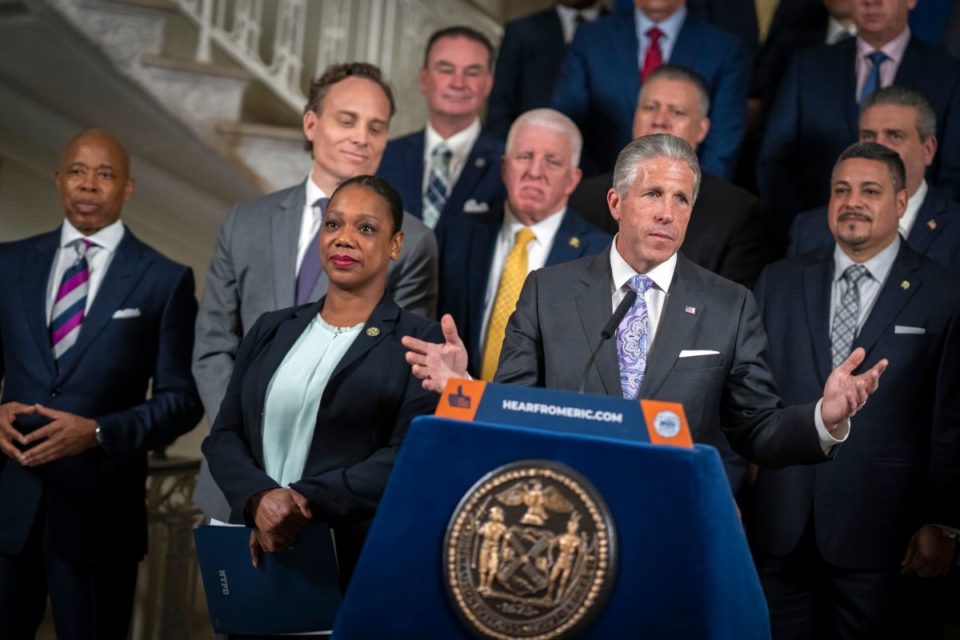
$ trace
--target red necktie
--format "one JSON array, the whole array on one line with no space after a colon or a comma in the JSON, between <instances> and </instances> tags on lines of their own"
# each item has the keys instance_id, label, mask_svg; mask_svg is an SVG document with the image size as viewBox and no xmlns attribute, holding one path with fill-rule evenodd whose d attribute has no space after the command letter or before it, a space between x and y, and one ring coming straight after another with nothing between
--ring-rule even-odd
<instances>
[{"instance_id":1,"label":"red necktie","mask_svg":"<svg viewBox=\"0 0 960 640\"><path fill-rule=\"evenodd\" d=\"M645 55L643 66L641 73L641 83L646 81L647 77L654 71L661 66L663 62L661 50L659 44L659 39L665 34L656 27L652 27L645 33L650 39L650 44Z\"/></svg>"}]
</instances>

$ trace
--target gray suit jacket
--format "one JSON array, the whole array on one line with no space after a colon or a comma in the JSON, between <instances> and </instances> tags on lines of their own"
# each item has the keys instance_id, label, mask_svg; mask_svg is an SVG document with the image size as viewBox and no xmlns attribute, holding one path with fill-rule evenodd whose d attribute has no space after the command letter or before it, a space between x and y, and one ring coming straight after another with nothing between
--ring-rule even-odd
<instances>
[{"instance_id":1,"label":"gray suit jacket","mask_svg":"<svg viewBox=\"0 0 960 640\"><path fill-rule=\"evenodd\" d=\"M707 271L680 255L654 342L648 355L647 370L640 392L641 398L682 402L695 441L722 446L722 431L737 452L758 464L774 467L825 460L814 425L814 403L783 408L766 360L766 337L755 300L747 289ZM600 331L611 315L612 278L607 251L597 255L536 271L527 278L514 313L507 326L496 382L577 390L589 356L600 340ZM587 373L585 391L613 396L621 395L618 356L614 340L602 345L595 364ZM715 350L718 354L679 359L681 350Z\"/></svg>"},{"instance_id":2,"label":"gray suit jacket","mask_svg":"<svg viewBox=\"0 0 960 640\"><path fill-rule=\"evenodd\" d=\"M297 246L306 195L305 183L235 205L221 226L197 319L192 368L209 423L214 422L233 370L234 361L241 339L263 313L294 306ZM437 297L438 252L434 234L417 218L405 212L403 221L404 243L399 259L391 263L386 290L399 306L430 318L435 317ZM194 497L195 503L210 517L227 520L230 508L210 475L204 460ZM328 279L322 272L310 299L317 300L327 292Z\"/></svg>"}]
</instances>

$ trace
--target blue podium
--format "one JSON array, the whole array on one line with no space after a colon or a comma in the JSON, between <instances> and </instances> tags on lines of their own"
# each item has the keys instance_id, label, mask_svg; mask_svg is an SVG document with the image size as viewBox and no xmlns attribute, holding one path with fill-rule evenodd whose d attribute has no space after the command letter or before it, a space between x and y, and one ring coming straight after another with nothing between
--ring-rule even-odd
<instances>
[{"instance_id":1,"label":"blue podium","mask_svg":"<svg viewBox=\"0 0 960 640\"><path fill-rule=\"evenodd\" d=\"M769 638L768 612L717 450L699 445L688 448L651 444L645 423L655 421L669 431L674 425L658 411L655 415L631 402L596 396L481 384L472 400L462 400L463 391L444 394L438 414L461 409L473 422L441 417L422 417L412 422L335 624L334 638L460 638L474 635L449 593L446 540L451 519L466 494L491 471L518 461L550 460L574 470L601 495L610 512L615 540L610 568L613 581L605 601L598 602L578 638L728 638L732 639ZM524 498L529 517L533 501ZM551 542L553 557L560 553Z\"/></svg>"}]
</instances>

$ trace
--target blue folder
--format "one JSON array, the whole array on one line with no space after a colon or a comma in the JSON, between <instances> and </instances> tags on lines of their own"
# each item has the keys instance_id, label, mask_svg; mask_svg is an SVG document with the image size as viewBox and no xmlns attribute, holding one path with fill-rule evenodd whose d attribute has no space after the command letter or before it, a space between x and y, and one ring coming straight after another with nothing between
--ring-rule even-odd
<instances>
[{"instance_id":1,"label":"blue folder","mask_svg":"<svg viewBox=\"0 0 960 640\"><path fill-rule=\"evenodd\" d=\"M211 622L215 633L262 635L331 631L341 599L333 539L329 528L319 523L311 523L301 534L295 546L289 550L276 553L265 553L258 569L252 566L248 546L251 529L244 527L222 526L200 526L195 531L196 549Z\"/></svg>"}]
</instances>

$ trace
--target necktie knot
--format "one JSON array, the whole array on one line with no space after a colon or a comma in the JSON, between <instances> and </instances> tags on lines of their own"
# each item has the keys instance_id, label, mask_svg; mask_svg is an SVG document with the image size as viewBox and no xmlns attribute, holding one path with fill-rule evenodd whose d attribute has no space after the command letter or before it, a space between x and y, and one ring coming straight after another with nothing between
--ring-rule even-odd
<instances>
[{"instance_id":1,"label":"necktie knot","mask_svg":"<svg viewBox=\"0 0 960 640\"><path fill-rule=\"evenodd\" d=\"M850 285L855 285L859 283L859 281L866 277L871 276L868 270L865 266L857 264L858 265L852 265L846 268L841 277Z\"/></svg>"},{"instance_id":2,"label":"necktie knot","mask_svg":"<svg viewBox=\"0 0 960 640\"><path fill-rule=\"evenodd\" d=\"M527 227L523 227L516 232L514 241L514 245L524 249L531 241L535 239L535 234Z\"/></svg>"},{"instance_id":3,"label":"necktie knot","mask_svg":"<svg viewBox=\"0 0 960 640\"><path fill-rule=\"evenodd\" d=\"M452 151L445 142L440 142L433 150L431 155L435 163L441 163L444 167L448 166L452 158Z\"/></svg>"},{"instance_id":4,"label":"necktie knot","mask_svg":"<svg viewBox=\"0 0 960 640\"><path fill-rule=\"evenodd\" d=\"M883 62L890 58L883 52L878 50L871 53L867 55L867 57L875 67L879 66Z\"/></svg>"},{"instance_id":5,"label":"necktie knot","mask_svg":"<svg viewBox=\"0 0 960 640\"><path fill-rule=\"evenodd\" d=\"M639 274L634 276L628 281L627 286L638 294L638 296L643 296L647 290L649 290L653 283L651 279L645 275Z\"/></svg>"},{"instance_id":6,"label":"necktie knot","mask_svg":"<svg viewBox=\"0 0 960 640\"><path fill-rule=\"evenodd\" d=\"M646 35L650 38L651 42L651 46L656 45L664 34L658 27L654 26L646 31Z\"/></svg>"}]
</instances>

